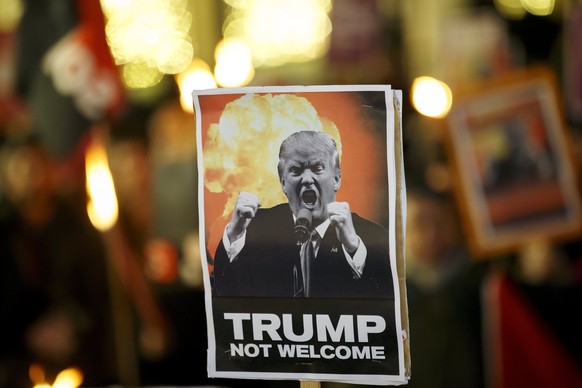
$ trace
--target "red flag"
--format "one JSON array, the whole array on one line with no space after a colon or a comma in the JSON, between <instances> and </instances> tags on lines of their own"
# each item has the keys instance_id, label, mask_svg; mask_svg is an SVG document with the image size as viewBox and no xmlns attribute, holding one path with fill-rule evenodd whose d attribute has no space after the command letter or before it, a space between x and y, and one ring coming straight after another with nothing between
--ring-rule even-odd
<instances>
[{"instance_id":1,"label":"red flag","mask_svg":"<svg viewBox=\"0 0 582 388\"><path fill-rule=\"evenodd\" d=\"M98 0L77 0L78 21L77 26L51 47L43 59L43 70L51 76L55 89L60 93L71 97L78 110L89 120L98 120L108 115L114 115L121 110L124 98L123 86L115 63L107 45L105 33L105 20Z\"/></svg>"},{"instance_id":2,"label":"red flag","mask_svg":"<svg viewBox=\"0 0 582 388\"><path fill-rule=\"evenodd\" d=\"M543 319L508 276L496 274L491 276L484 284L485 345L488 350L486 357L490 371L490 387L495 388L530 387L547 387L582 388L582 369L567 351Z\"/></svg>"}]
</instances>

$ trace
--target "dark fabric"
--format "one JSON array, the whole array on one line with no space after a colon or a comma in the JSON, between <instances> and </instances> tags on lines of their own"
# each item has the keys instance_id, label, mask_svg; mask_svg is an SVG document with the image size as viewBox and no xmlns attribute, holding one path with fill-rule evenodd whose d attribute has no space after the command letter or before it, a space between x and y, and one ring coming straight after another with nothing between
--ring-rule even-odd
<instances>
[{"instance_id":1,"label":"dark fabric","mask_svg":"<svg viewBox=\"0 0 582 388\"><path fill-rule=\"evenodd\" d=\"M56 202L53 216L43 225L35 228L23 221L12 207L3 202L0 205L0 318L0 387L19 387L21 382L31 385L27 369L33 361L40 362L48 373L61 370L73 364L84 372L84 382L90 385L106 385L116 381L112 356L113 342L105 258L102 244L97 233L85 219L64 202ZM50 314L56 312L64 314L73 322L74 338L77 345L71 359L57 360L35 353L28 347L27 334L32 327Z\"/></svg>"},{"instance_id":2,"label":"dark fabric","mask_svg":"<svg viewBox=\"0 0 582 388\"><path fill-rule=\"evenodd\" d=\"M245 246L235 261L229 263L224 246L220 243L214 259L214 286L218 296L257 296L290 297L294 296L294 283L293 268L298 259L300 248L294 235L294 221L288 204L281 204L269 209L260 209L248 227ZM366 246L368 253L362 277L358 279L345 259L341 244L337 238L334 226L330 226L323 238L319 251L312 268L312 284L311 297L382 298L393 298L394 294L388 247L388 232L382 227L355 214L351 214L356 231Z\"/></svg>"},{"instance_id":3,"label":"dark fabric","mask_svg":"<svg viewBox=\"0 0 582 388\"><path fill-rule=\"evenodd\" d=\"M484 379L482 338L481 333L481 295L482 279L489 269L489 263L485 262L477 264L468 262L465 266L444 284L434 289L427 289L418 284L412 277L407 276L407 297L409 324L411 367L411 378L406 388L420 388L431 387L438 388L461 387L480 388L486 386Z\"/></svg>"},{"instance_id":4,"label":"dark fabric","mask_svg":"<svg viewBox=\"0 0 582 388\"><path fill-rule=\"evenodd\" d=\"M33 124L33 129L41 142L54 157L60 160L64 160L71 156L89 127L91 123L78 110L70 96L64 96L55 89L51 76L45 73L42 69L43 58L51 47L77 26L78 20L75 1L69 0L28 0L17 33L18 43L16 57L17 71L15 85L17 93L25 102Z\"/></svg>"}]
</instances>

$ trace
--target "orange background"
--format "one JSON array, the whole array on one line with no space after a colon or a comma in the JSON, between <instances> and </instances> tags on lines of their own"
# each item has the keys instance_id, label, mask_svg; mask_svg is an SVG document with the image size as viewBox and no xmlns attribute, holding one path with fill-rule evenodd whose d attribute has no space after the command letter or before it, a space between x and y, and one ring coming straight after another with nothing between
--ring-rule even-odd
<instances>
[{"instance_id":1,"label":"orange background","mask_svg":"<svg viewBox=\"0 0 582 388\"><path fill-rule=\"evenodd\" d=\"M321 118L326 118L335 123L340 133L342 141L342 158L341 162L342 176L341 186L336 200L348 202L353 212L387 227L388 213L388 189L385 123L375 123L362 115L362 103L356 97L354 92L335 92L319 92L291 93L306 98L314 107ZM207 245L209 253L213 253L228 220L221 217L227 198L227 193L211 193L204 187L204 209ZM207 132L210 124L217 123L226 104L239 98L242 94L199 95L201 118L202 140L203 151L207 136Z\"/></svg>"}]
</instances>

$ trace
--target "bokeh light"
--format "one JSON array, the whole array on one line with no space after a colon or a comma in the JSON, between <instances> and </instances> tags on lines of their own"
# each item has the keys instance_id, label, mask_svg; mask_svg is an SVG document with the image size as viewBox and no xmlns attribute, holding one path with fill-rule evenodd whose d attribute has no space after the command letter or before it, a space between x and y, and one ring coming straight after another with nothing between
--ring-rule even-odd
<instances>
[{"instance_id":1,"label":"bokeh light","mask_svg":"<svg viewBox=\"0 0 582 388\"><path fill-rule=\"evenodd\" d=\"M156 71L162 74L177 74L189 66L193 57L193 48L189 32L192 20L192 16L187 9L187 0L164 1L160 0L125 0L121 1L101 0L102 9L107 19L106 30L107 41L110 47L113 57L118 65L135 65L130 71L124 73L124 80L129 88L143 88L152 86L159 82L159 77L151 77ZM135 75L139 71L145 72L143 76Z\"/></svg>"},{"instance_id":2,"label":"bokeh light","mask_svg":"<svg viewBox=\"0 0 582 388\"><path fill-rule=\"evenodd\" d=\"M555 0L494 0L495 8L498 10L500 14L509 19L520 19L524 17L526 13L529 13L538 16L547 16L553 13L555 6Z\"/></svg>"},{"instance_id":3,"label":"bokeh light","mask_svg":"<svg viewBox=\"0 0 582 388\"><path fill-rule=\"evenodd\" d=\"M124 66L123 67L121 72L123 81L126 86L133 89L146 88L156 85L163 79L164 74L157 69L148 66L144 63L129 63Z\"/></svg>"},{"instance_id":4,"label":"bokeh light","mask_svg":"<svg viewBox=\"0 0 582 388\"><path fill-rule=\"evenodd\" d=\"M79 369L75 368L68 368L58 373L56 378L53 384L53 388L75 388L79 386L83 381L83 374Z\"/></svg>"},{"instance_id":5,"label":"bokeh light","mask_svg":"<svg viewBox=\"0 0 582 388\"><path fill-rule=\"evenodd\" d=\"M2 0L1 4L0 21L0 32L5 31L13 31L17 26L22 16L24 10L22 0Z\"/></svg>"},{"instance_id":6,"label":"bokeh light","mask_svg":"<svg viewBox=\"0 0 582 388\"><path fill-rule=\"evenodd\" d=\"M537 16L544 16L551 15L554 9L555 4L555 0L521 0L524 8L530 13Z\"/></svg>"},{"instance_id":7,"label":"bokeh light","mask_svg":"<svg viewBox=\"0 0 582 388\"><path fill-rule=\"evenodd\" d=\"M199 90L215 88L218 86L217 85L213 75L207 63L198 58L195 58L189 67L184 71L176 75L175 79L180 91L180 103L183 110L190 113L193 113L193 105L192 90Z\"/></svg>"},{"instance_id":8,"label":"bokeh light","mask_svg":"<svg viewBox=\"0 0 582 388\"><path fill-rule=\"evenodd\" d=\"M251 53L248 47L242 40L234 38L225 38L217 46L215 52L216 65L214 72L217 84L223 87L237 87L247 85L253 78L255 73L252 63Z\"/></svg>"},{"instance_id":9,"label":"bokeh light","mask_svg":"<svg viewBox=\"0 0 582 388\"><path fill-rule=\"evenodd\" d=\"M224 23L223 34L225 38L239 38L246 42L251 50L255 67L262 66L276 66L291 62L303 62L315 59L324 55L329 47L329 39L332 28L331 21L328 15L332 7L331 0L249 0L245 1L237 0L226 0L232 8L231 13Z\"/></svg>"},{"instance_id":10,"label":"bokeh light","mask_svg":"<svg viewBox=\"0 0 582 388\"><path fill-rule=\"evenodd\" d=\"M415 79L412 85L412 99L413 105L418 112L426 116L436 118L442 118L448 113L452 105L452 93L449 87L443 82L431 77L423 76Z\"/></svg>"},{"instance_id":11,"label":"bokeh light","mask_svg":"<svg viewBox=\"0 0 582 388\"><path fill-rule=\"evenodd\" d=\"M33 388L77 388L82 384L84 377L82 372L76 368L67 368L58 373L52 385L45 381L45 371L39 364L32 364L29 369L29 375L33 384L34 382Z\"/></svg>"}]
</instances>

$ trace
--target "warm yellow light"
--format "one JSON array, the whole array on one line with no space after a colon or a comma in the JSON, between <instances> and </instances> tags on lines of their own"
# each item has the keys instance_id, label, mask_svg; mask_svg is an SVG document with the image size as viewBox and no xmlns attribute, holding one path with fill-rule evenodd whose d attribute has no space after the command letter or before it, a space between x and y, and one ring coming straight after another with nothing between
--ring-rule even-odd
<instances>
[{"instance_id":1,"label":"warm yellow light","mask_svg":"<svg viewBox=\"0 0 582 388\"><path fill-rule=\"evenodd\" d=\"M164 1L160 0L125 0L121 1L107 0L101 0L101 5L108 20L106 26L107 41L117 64L121 65L132 64L138 64L143 67L149 67L165 74L176 74L184 70L191 63L193 55L193 49L189 33L191 22L191 15L187 8L187 0ZM147 87L152 85L147 86L129 86L132 87Z\"/></svg>"},{"instance_id":2,"label":"warm yellow light","mask_svg":"<svg viewBox=\"0 0 582 388\"><path fill-rule=\"evenodd\" d=\"M452 93L448 85L434 78L425 76L415 79L412 85L412 101L415 108L418 112L429 117L440 118L446 116L452 105Z\"/></svg>"},{"instance_id":3,"label":"warm yellow light","mask_svg":"<svg viewBox=\"0 0 582 388\"><path fill-rule=\"evenodd\" d=\"M13 31L17 26L20 21L24 10L24 7L21 0L2 0L2 12L0 12L0 31Z\"/></svg>"},{"instance_id":4,"label":"warm yellow light","mask_svg":"<svg viewBox=\"0 0 582 388\"><path fill-rule=\"evenodd\" d=\"M100 0L101 8L106 18L110 18L112 14L119 11L124 9L126 7L130 6L133 0Z\"/></svg>"},{"instance_id":5,"label":"warm yellow light","mask_svg":"<svg viewBox=\"0 0 582 388\"><path fill-rule=\"evenodd\" d=\"M33 388L76 388L80 386L83 380L83 374L78 368L69 368L59 372L52 385L44 381L45 377L45 373L42 367L37 364L32 364L29 369L29 374L32 382L34 383Z\"/></svg>"},{"instance_id":6,"label":"warm yellow light","mask_svg":"<svg viewBox=\"0 0 582 388\"><path fill-rule=\"evenodd\" d=\"M329 47L329 37L332 27L328 14L331 9L331 0L258 0L232 1L228 3L233 7L232 13L225 23L224 32L224 37L238 37L245 41L250 48L255 66L263 65L270 66L280 65L289 62L299 62L311 60L320 57L326 53Z\"/></svg>"},{"instance_id":7,"label":"warm yellow light","mask_svg":"<svg viewBox=\"0 0 582 388\"><path fill-rule=\"evenodd\" d=\"M248 47L242 40L234 38L224 38L217 46L215 50L216 65L214 71L217 84L224 87L236 87L248 84L254 76L254 68L252 64L252 60L250 51Z\"/></svg>"},{"instance_id":8,"label":"warm yellow light","mask_svg":"<svg viewBox=\"0 0 582 388\"><path fill-rule=\"evenodd\" d=\"M54 388L76 388L81 384L83 380L83 376L80 370L73 368L69 368L60 372L57 376L52 386Z\"/></svg>"},{"instance_id":9,"label":"warm yellow light","mask_svg":"<svg viewBox=\"0 0 582 388\"><path fill-rule=\"evenodd\" d=\"M88 195L87 212L91 222L98 230L105 231L111 228L117 220L118 214L118 207L112 175L109 168L107 154L104 145L99 139L95 139L91 144L85 155L86 183Z\"/></svg>"},{"instance_id":10,"label":"warm yellow light","mask_svg":"<svg viewBox=\"0 0 582 388\"><path fill-rule=\"evenodd\" d=\"M526 12L525 9L521 3L521 0L494 0L494 5L498 12L506 18L511 19L517 20L523 18Z\"/></svg>"},{"instance_id":11,"label":"warm yellow light","mask_svg":"<svg viewBox=\"0 0 582 388\"><path fill-rule=\"evenodd\" d=\"M552 14L555 4L555 0L521 0L523 7L530 13L534 15L541 16L546 16Z\"/></svg>"},{"instance_id":12,"label":"warm yellow light","mask_svg":"<svg viewBox=\"0 0 582 388\"><path fill-rule=\"evenodd\" d=\"M122 67L122 77L124 84L128 87L134 89L147 88L157 85L163 78L164 74L157 69L148 66L144 63L128 63Z\"/></svg>"},{"instance_id":13,"label":"warm yellow light","mask_svg":"<svg viewBox=\"0 0 582 388\"><path fill-rule=\"evenodd\" d=\"M184 71L175 76L175 80L178 85L180 92L180 103L183 110L190 113L193 113L193 99L191 94L193 90L198 90L216 88L217 85L213 75L207 63L200 59L195 58L189 67Z\"/></svg>"}]
</instances>

